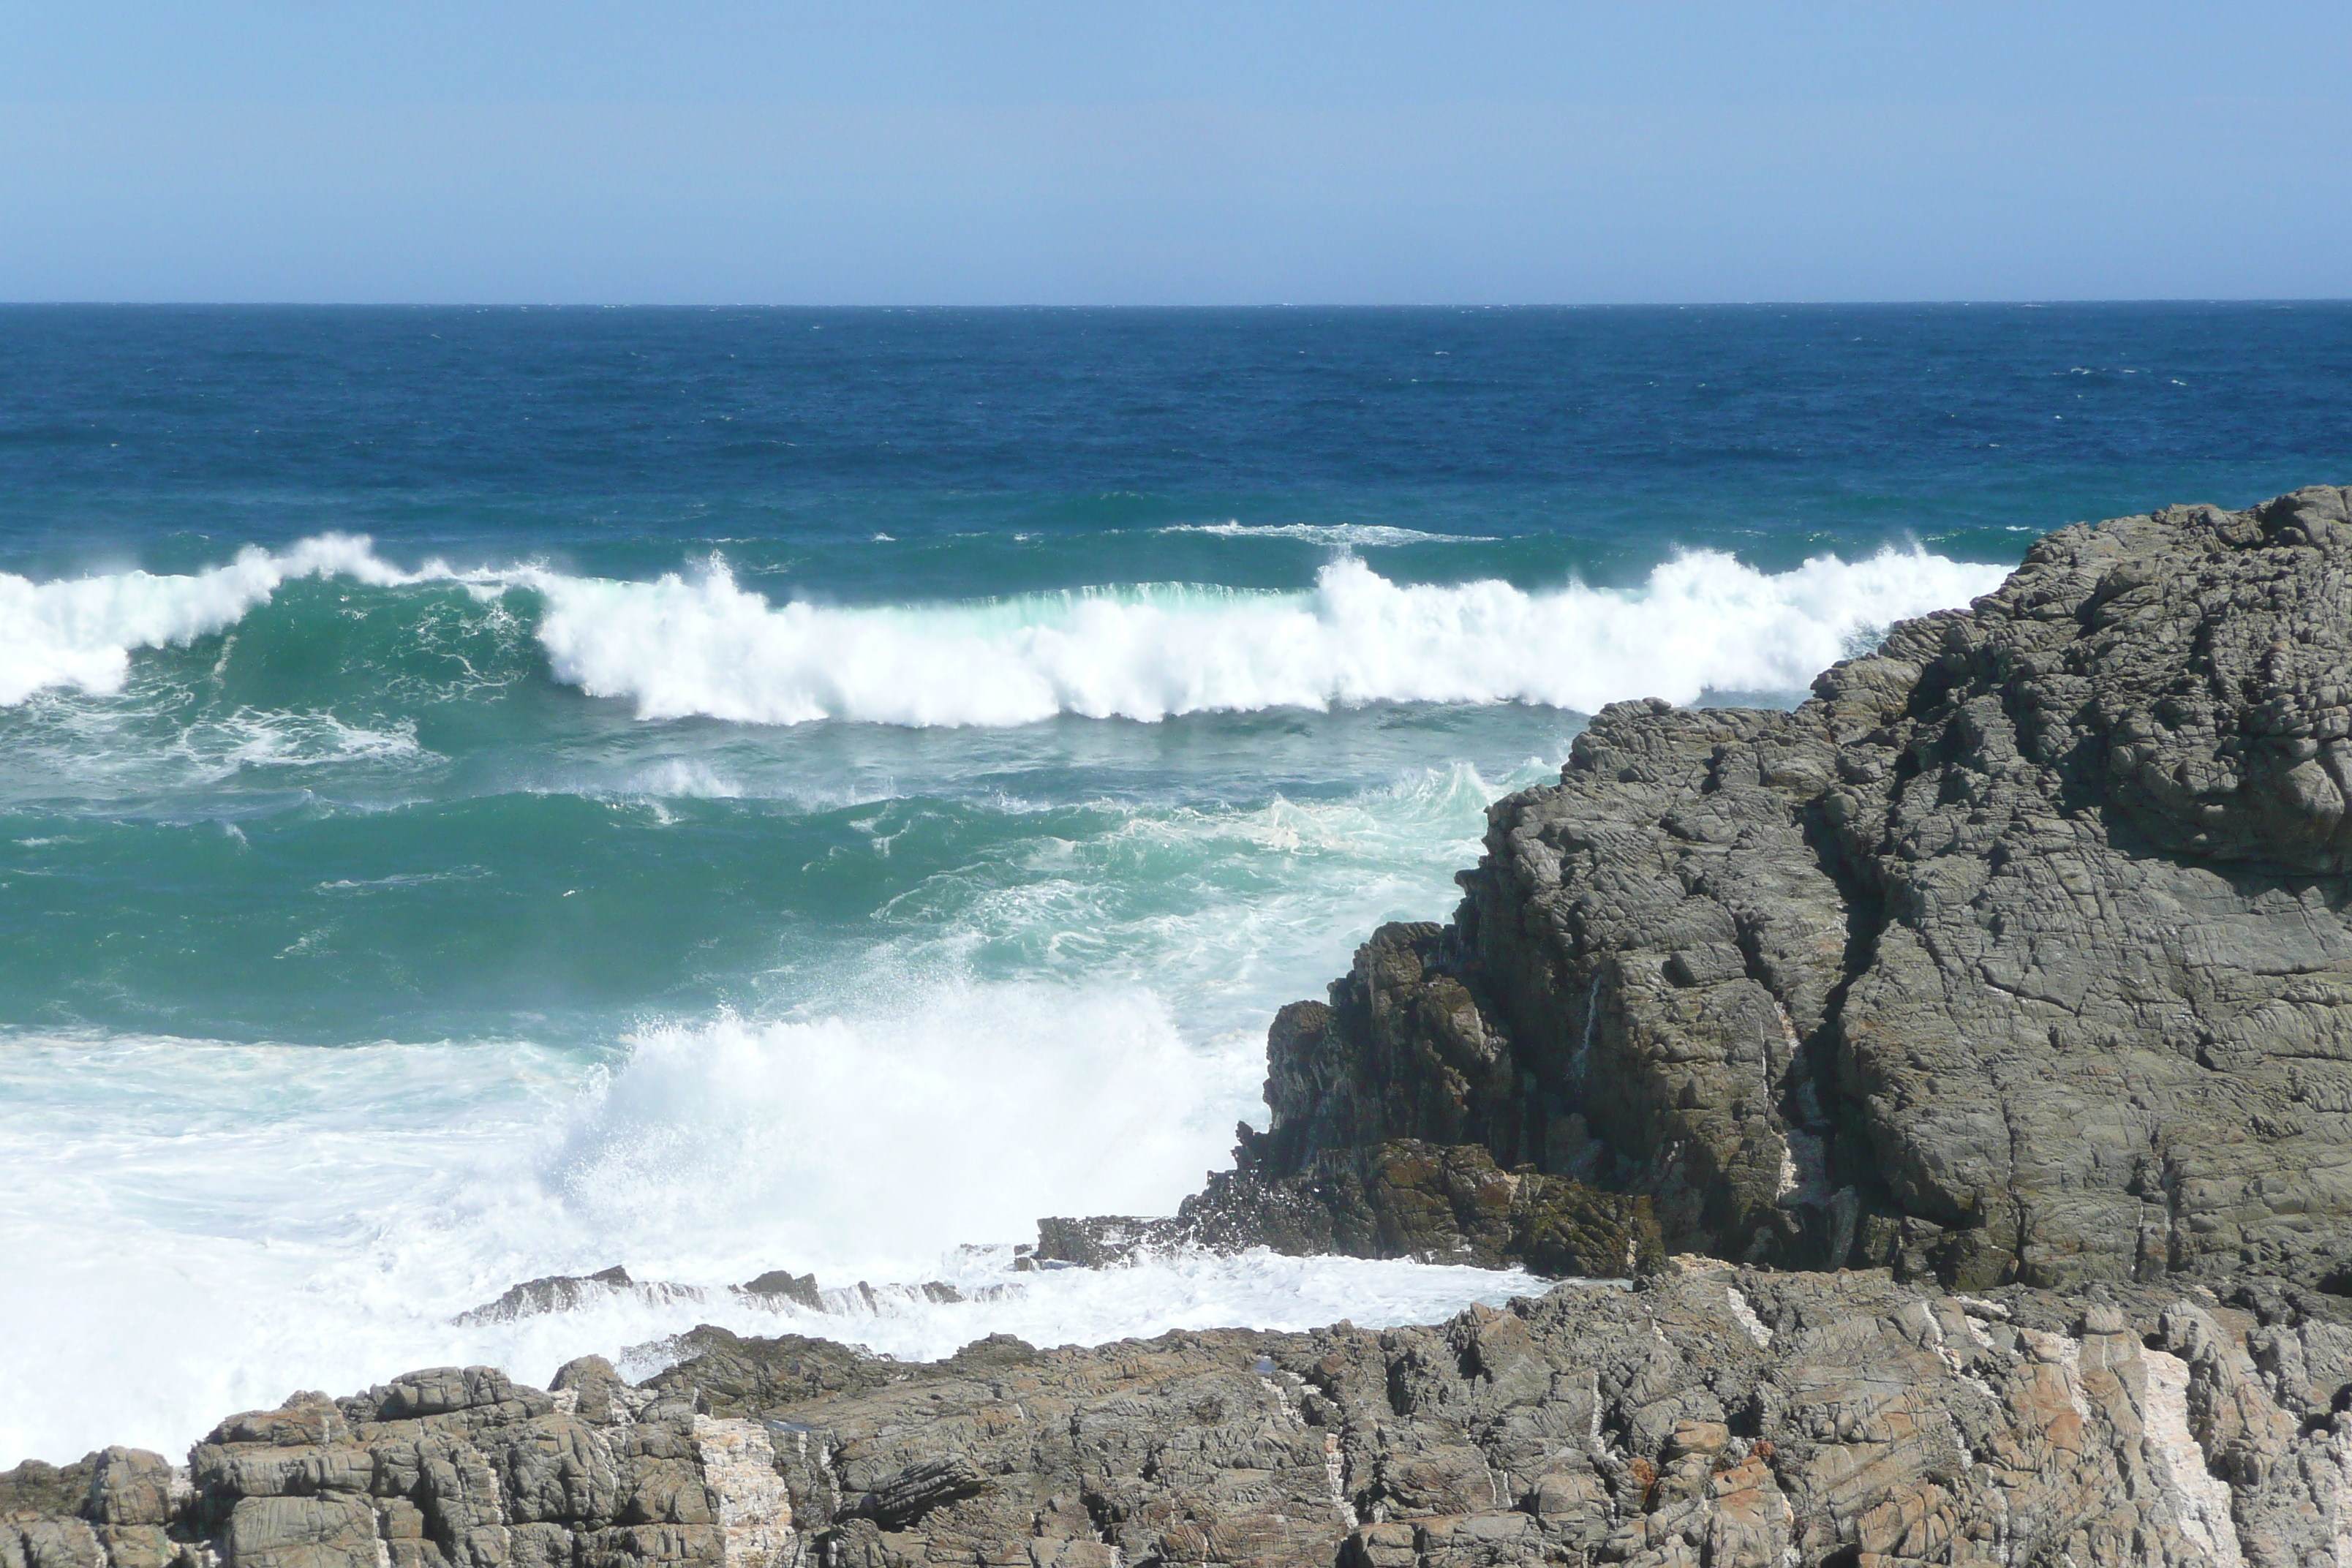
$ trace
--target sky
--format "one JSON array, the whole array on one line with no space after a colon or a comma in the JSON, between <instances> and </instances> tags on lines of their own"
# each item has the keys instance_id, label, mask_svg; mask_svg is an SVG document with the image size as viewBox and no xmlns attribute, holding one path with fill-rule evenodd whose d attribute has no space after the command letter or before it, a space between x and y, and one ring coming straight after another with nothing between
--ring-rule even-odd
<instances>
[{"instance_id":1,"label":"sky","mask_svg":"<svg viewBox=\"0 0 2352 1568\"><path fill-rule=\"evenodd\" d=\"M1609 303L1770 300L2338 298L2352 294L2352 16L2341 1L2250 5L1925 3L1327 4L866 0L863 3L249 3L0 0L0 300L904 304Z\"/></svg>"}]
</instances>

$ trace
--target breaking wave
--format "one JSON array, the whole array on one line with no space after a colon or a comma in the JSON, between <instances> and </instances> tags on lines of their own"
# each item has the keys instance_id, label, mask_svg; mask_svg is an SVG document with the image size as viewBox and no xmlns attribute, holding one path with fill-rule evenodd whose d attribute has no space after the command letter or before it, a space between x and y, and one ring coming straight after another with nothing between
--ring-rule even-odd
<instances>
[{"instance_id":1,"label":"breaking wave","mask_svg":"<svg viewBox=\"0 0 2352 1568\"><path fill-rule=\"evenodd\" d=\"M1892 549L1853 563L1822 555L1787 572L1765 574L1722 552L1691 551L1655 568L1639 586L1528 591L1496 580L1446 585L1395 583L1351 556L1327 563L1310 591L1282 593L1181 584L1134 585L942 604L849 607L772 599L740 584L722 561L646 582L574 576L533 564L459 572L436 562L409 573L381 561L363 539L328 534L276 553L248 548L227 565L181 576L136 572L42 583L0 574L0 705L60 686L102 694L121 689L133 651L183 644L227 629L293 578L332 575L386 591L429 581L457 584L487 599L521 589L540 598L535 634L555 679L655 719L700 716L769 725L834 719L905 726L1014 726L1065 714L1150 721L1185 713L1381 702L1521 702L1589 712L1611 700L1648 695L1687 703L1707 690L1792 691L1888 622L1962 603L1998 585L2004 569Z\"/></svg>"}]
</instances>

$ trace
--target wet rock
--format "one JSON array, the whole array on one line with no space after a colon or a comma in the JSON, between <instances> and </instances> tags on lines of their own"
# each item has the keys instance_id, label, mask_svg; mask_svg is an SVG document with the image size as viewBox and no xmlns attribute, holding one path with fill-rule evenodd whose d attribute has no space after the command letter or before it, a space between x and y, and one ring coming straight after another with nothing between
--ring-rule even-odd
<instances>
[{"instance_id":1,"label":"wet rock","mask_svg":"<svg viewBox=\"0 0 2352 1568\"><path fill-rule=\"evenodd\" d=\"M1158 1251L1182 1245L1188 1239L1183 1226L1171 1219L1129 1216L1090 1216L1082 1218L1055 1216L1038 1219L1038 1243L1032 1255L1038 1263L1058 1263L1097 1268L1128 1263L1139 1252Z\"/></svg>"},{"instance_id":2,"label":"wet rock","mask_svg":"<svg viewBox=\"0 0 2352 1568\"><path fill-rule=\"evenodd\" d=\"M772 1338L743 1337L707 1324L679 1337L669 1346L680 1363L646 1381L646 1390L704 1414L727 1416L821 1394L875 1386L899 1374L897 1363L827 1341L789 1334Z\"/></svg>"},{"instance_id":3,"label":"wet rock","mask_svg":"<svg viewBox=\"0 0 2352 1568\"><path fill-rule=\"evenodd\" d=\"M698 1288L667 1282L633 1280L624 1267L616 1266L588 1276L551 1276L515 1284L495 1300L460 1313L451 1321L460 1326L473 1326L576 1310L615 1296L625 1296L653 1307L677 1301L702 1302L709 1293Z\"/></svg>"},{"instance_id":4,"label":"wet rock","mask_svg":"<svg viewBox=\"0 0 2352 1568\"><path fill-rule=\"evenodd\" d=\"M736 1288L742 1293L755 1296L782 1298L815 1310L825 1310L814 1274L794 1275L786 1270L777 1269L769 1271Z\"/></svg>"}]
</instances>

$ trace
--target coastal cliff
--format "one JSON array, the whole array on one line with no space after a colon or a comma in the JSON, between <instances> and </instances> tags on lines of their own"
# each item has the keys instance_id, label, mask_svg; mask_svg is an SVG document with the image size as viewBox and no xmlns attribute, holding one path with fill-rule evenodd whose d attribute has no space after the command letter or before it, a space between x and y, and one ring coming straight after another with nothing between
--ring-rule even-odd
<instances>
[{"instance_id":1,"label":"coastal cliff","mask_svg":"<svg viewBox=\"0 0 2352 1568\"><path fill-rule=\"evenodd\" d=\"M591 1356L535 1390L488 1368L433 1368L341 1399L309 1393L222 1422L180 1465L129 1448L0 1474L0 1568L910 1568L926 1565L1499 1568L1504 1564L2236 1564L2304 1568L2352 1561L2352 496L2312 488L2241 512L2188 507L2056 532L1973 607L1901 624L1790 713L1615 704L1580 736L1559 783L1501 800L1453 921L1381 928L1325 1000L1285 1007L1268 1036L1268 1127L1173 1220L1046 1220L1037 1258L1097 1265L1153 1242L1519 1262L1569 1279L1544 1295L1421 1328L1213 1332L1045 1352L1001 1336L921 1365L796 1336L684 1335L669 1369L634 1385ZM530 1281L483 1310L543 1310L603 1277ZM814 1294L814 1281L778 1273L748 1288Z\"/></svg>"},{"instance_id":2,"label":"coastal cliff","mask_svg":"<svg viewBox=\"0 0 2352 1568\"><path fill-rule=\"evenodd\" d=\"M1875 653L1834 666L1794 712L1612 704L1579 738L1559 782L1500 800L1451 924L1383 927L1324 1002L1286 1007L1269 1032L1269 1127L1187 1212L1194 1233L1337 1242L1349 1250L1561 1264L1529 1226L1475 1220L1519 1205L1576 1210L1616 1248L1574 1272L1627 1272L1633 1259L1686 1250L1789 1269L1878 1266L1960 1289L2259 1273L2332 1289L2352 1265L2352 517L2345 490L2313 487L2241 512L2195 506L2063 530L2036 543L2005 585L1969 607L1895 626Z\"/></svg>"}]
</instances>

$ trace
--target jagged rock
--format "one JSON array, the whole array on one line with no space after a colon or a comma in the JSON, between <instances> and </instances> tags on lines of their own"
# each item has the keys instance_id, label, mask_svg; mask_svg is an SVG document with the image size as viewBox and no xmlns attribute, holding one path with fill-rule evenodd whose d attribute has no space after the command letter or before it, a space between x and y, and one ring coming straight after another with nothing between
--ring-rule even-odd
<instances>
[{"instance_id":1,"label":"jagged rock","mask_svg":"<svg viewBox=\"0 0 2352 1568\"><path fill-rule=\"evenodd\" d=\"M2352 544L2347 493L2320 487L2234 513L2201 506L2066 529L2035 544L2016 574L1970 608L1898 625L1875 654L1833 667L1797 711L1678 710L1658 702L1612 704L1579 738L1560 782L1499 801L1453 924L1383 927L1325 1003L1285 1008L1269 1033L1269 1132L1243 1139L1241 1178L1266 1187L1278 1245L1289 1186L1399 1139L1486 1150L1495 1163L1649 1199L1666 1247L1807 1268L1871 1262L1964 1286L2259 1271L2316 1285L2352 1274Z\"/></svg>"},{"instance_id":2,"label":"jagged rock","mask_svg":"<svg viewBox=\"0 0 2352 1568\"><path fill-rule=\"evenodd\" d=\"M550 1276L513 1285L495 1300L459 1313L453 1321L461 1326L512 1321L519 1318L572 1310L606 1296L629 1290L635 1284L623 1266L615 1266L587 1276Z\"/></svg>"},{"instance_id":3,"label":"jagged rock","mask_svg":"<svg viewBox=\"0 0 2352 1568\"><path fill-rule=\"evenodd\" d=\"M572 1413L593 1426L626 1425L635 1418L647 1401L631 1398L635 1392L604 1357L592 1355L573 1359L560 1368L549 1384L551 1393L559 1396L558 1408L562 1408L562 1400L568 1396Z\"/></svg>"},{"instance_id":4,"label":"jagged rock","mask_svg":"<svg viewBox=\"0 0 2352 1568\"><path fill-rule=\"evenodd\" d=\"M1181 1246L1189 1239L1185 1226L1173 1219L1129 1216L1052 1217L1038 1219L1039 1240L1033 1255L1037 1263L1059 1263L1098 1268L1127 1263L1141 1253Z\"/></svg>"},{"instance_id":5,"label":"jagged rock","mask_svg":"<svg viewBox=\"0 0 2352 1568\"><path fill-rule=\"evenodd\" d=\"M812 1310L824 1310L824 1305L814 1274L793 1275L787 1270L777 1269L768 1271L737 1288L741 1293L770 1297L779 1297L794 1301Z\"/></svg>"},{"instance_id":6,"label":"jagged rock","mask_svg":"<svg viewBox=\"0 0 2352 1568\"><path fill-rule=\"evenodd\" d=\"M590 1561L612 1568L638 1568L648 1562L725 1564L724 1499L715 1493L692 1407L625 1384L599 1357L567 1363L555 1392L541 1393L488 1367L423 1369L341 1401L308 1394L280 1409L228 1417L190 1453L190 1495L169 1520L174 1540L210 1544L230 1568L571 1568ZM96 1508L113 1497L114 1450L109 1450L91 1494ZM124 1544L108 1543L110 1568L139 1568ZM141 1510L152 1488L126 1483L121 1494ZM131 1460L131 1480L143 1483L152 1471Z\"/></svg>"},{"instance_id":7,"label":"jagged rock","mask_svg":"<svg viewBox=\"0 0 2352 1568\"><path fill-rule=\"evenodd\" d=\"M665 1397L722 1417L820 1394L876 1386L893 1377L897 1364L832 1342L794 1335L749 1339L707 1324L677 1338L671 1352L696 1370L690 1377L674 1368L647 1380L646 1386Z\"/></svg>"},{"instance_id":8,"label":"jagged rock","mask_svg":"<svg viewBox=\"0 0 2352 1568\"><path fill-rule=\"evenodd\" d=\"M152 1452L115 1446L93 1455L88 1498L82 1511L96 1524L110 1527L159 1527L169 1523L173 1510L174 1479L170 1463Z\"/></svg>"},{"instance_id":9,"label":"jagged rock","mask_svg":"<svg viewBox=\"0 0 2352 1568\"><path fill-rule=\"evenodd\" d=\"M684 1568L1019 1564L1045 1568L1215 1562L1239 1568L1500 1568L1509 1565L1913 1563L2304 1566L2352 1552L2352 1303L2271 1277L2242 1279L2230 1294L2128 1283L1949 1295L1875 1271L1781 1274L1684 1258L1631 1287L1578 1283L1430 1327L1281 1333L1227 1330L1049 1352L999 1335L936 1363L900 1363L802 1337L749 1340L705 1327L680 1344L697 1353L637 1388L585 1357L544 1394L482 1367L410 1373L362 1394L229 1417L191 1455L191 1489L164 1486L167 1524L98 1522L90 1516L152 1517L161 1459L117 1449L91 1458L77 1496L55 1470L9 1473L0 1537L4 1568ZM610 1407L601 1425L576 1407L595 1395Z\"/></svg>"},{"instance_id":10,"label":"jagged rock","mask_svg":"<svg viewBox=\"0 0 2352 1568\"><path fill-rule=\"evenodd\" d=\"M79 1514L84 1507L100 1456L96 1452L62 1467L35 1459L26 1460L8 1471L0 1471L0 1514L22 1513L53 1515Z\"/></svg>"},{"instance_id":11,"label":"jagged rock","mask_svg":"<svg viewBox=\"0 0 2352 1568\"><path fill-rule=\"evenodd\" d=\"M1275 1180L1245 1162L1237 1173L1213 1174L1204 1191L1185 1202L1176 1221L1157 1222L1170 1239L1225 1250L1259 1244L1293 1255L1328 1253L1498 1267L1513 1261L1555 1275L1630 1276L1654 1270L1665 1256L1646 1197L1605 1192L1528 1167L1502 1171L1484 1146L1400 1140L1370 1146L1318 1150L1299 1170Z\"/></svg>"},{"instance_id":12,"label":"jagged rock","mask_svg":"<svg viewBox=\"0 0 2352 1568\"><path fill-rule=\"evenodd\" d=\"M1003 1342L872 1383L763 1407L798 1530L834 1563L1199 1562L1450 1568L1511 1563L2303 1563L2352 1546L2352 1423L2339 1349L2323 1374L2280 1379L2286 1342L2336 1344L2352 1315L2336 1300L2265 1280L2249 1308L2128 1284L2063 1294L2011 1287L1964 1298L1895 1282L1885 1271L1798 1276L1704 1264L1628 1289L1570 1284L1505 1311L1476 1308L1439 1327L1286 1334L1223 1331L1043 1352ZM734 1387L747 1341L709 1363L689 1359L663 1377L682 1391L713 1370Z\"/></svg>"}]
</instances>

